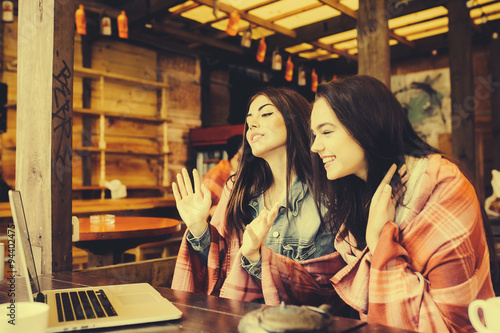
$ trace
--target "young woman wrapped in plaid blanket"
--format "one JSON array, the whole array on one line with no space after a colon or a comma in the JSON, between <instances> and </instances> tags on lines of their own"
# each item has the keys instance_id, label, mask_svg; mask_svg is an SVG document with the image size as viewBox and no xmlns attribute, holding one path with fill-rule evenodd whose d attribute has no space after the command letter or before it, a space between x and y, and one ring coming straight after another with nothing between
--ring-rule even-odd
<instances>
[{"instance_id":1,"label":"young woman wrapped in plaid blanket","mask_svg":"<svg viewBox=\"0 0 500 333\"><path fill-rule=\"evenodd\" d=\"M331 279L333 286L343 300L360 313L360 317L370 322L423 332L473 332L467 313L468 306L473 300L494 297L490 269L490 258L494 257L494 245L488 220L472 184L454 161L426 143L415 133L401 105L392 93L383 83L369 76L354 76L339 81L322 84L318 88L311 118L313 141L311 149L314 153L315 186L322 204L328 209L326 217L338 231L334 244L345 265Z\"/></svg>"},{"instance_id":2,"label":"young woman wrapped in plaid blanket","mask_svg":"<svg viewBox=\"0 0 500 333\"><path fill-rule=\"evenodd\" d=\"M211 222L206 223L210 205L210 192L200 183L197 171L193 171L194 190L188 172L184 169L172 186L178 210L188 229L182 243L177 259L172 285L173 289L183 290L248 301L264 300L266 304L278 305L282 300L289 304L302 304L319 305L323 303L331 303L340 306L344 304L337 296L328 279L338 270L331 262L338 257L333 246L334 232L323 227L316 203L309 190L312 178L309 144L309 123L311 106L304 97L291 89L267 87L250 99L243 145L243 152L236 175L229 179ZM291 283L282 283L282 276L288 276Z\"/></svg>"}]
</instances>

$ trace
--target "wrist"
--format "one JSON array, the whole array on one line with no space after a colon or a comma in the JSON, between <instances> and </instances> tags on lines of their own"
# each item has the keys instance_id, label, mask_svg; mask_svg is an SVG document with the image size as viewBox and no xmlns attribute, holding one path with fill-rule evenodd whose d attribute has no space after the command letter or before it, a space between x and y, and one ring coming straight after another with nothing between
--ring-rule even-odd
<instances>
[{"instance_id":1,"label":"wrist","mask_svg":"<svg viewBox=\"0 0 500 333\"><path fill-rule=\"evenodd\" d=\"M198 223L189 227L189 230L194 237L197 238L201 237L204 234L208 227L208 222L204 221L205 222Z\"/></svg>"},{"instance_id":2,"label":"wrist","mask_svg":"<svg viewBox=\"0 0 500 333\"><path fill-rule=\"evenodd\" d=\"M252 264L256 263L257 262L261 259L260 250L259 248L259 250L254 252L254 253L246 255L244 255L247 260Z\"/></svg>"}]
</instances>

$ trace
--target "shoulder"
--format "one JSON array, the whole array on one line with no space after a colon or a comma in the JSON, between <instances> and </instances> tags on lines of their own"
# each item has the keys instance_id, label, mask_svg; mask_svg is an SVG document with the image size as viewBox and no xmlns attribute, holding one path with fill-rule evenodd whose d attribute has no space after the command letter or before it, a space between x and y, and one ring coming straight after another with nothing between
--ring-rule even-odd
<instances>
[{"instance_id":1,"label":"shoulder","mask_svg":"<svg viewBox=\"0 0 500 333\"><path fill-rule=\"evenodd\" d=\"M455 195L459 194L464 191L476 193L473 186L461 171L459 167L454 163L438 154L434 154L427 157L428 161L423 177L419 196L430 197L431 195L435 197Z\"/></svg>"}]
</instances>

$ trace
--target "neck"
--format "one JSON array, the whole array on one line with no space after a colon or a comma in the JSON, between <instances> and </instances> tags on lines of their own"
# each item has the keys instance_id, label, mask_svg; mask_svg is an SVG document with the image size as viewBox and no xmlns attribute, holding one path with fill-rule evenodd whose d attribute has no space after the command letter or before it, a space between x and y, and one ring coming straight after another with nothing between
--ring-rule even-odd
<instances>
[{"instance_id":1,"label":"neck","mask_svg":"<svg viewBox=\"0 0 500 333\"><path fill-rule=\"evenodd\" d=\"M271 209L276 203L281 201L286 194L287 186L286 178L287 172L287 163L286 154L285 154L279 158L266 159L266 161L270 166L273 177L273 183L270 187L266 192L267 199L266 208ZM291 172L291 180L295 179L295 173L293 169Z\"/></svg>"}]
</instances>

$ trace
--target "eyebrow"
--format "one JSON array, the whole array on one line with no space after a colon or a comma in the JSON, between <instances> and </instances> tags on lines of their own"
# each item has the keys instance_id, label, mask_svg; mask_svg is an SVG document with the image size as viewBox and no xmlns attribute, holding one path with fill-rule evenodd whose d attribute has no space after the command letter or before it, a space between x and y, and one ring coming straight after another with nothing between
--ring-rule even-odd
<instances>
[{"instance_id":1,"label":"eyebrow","mask_svg":"<svg viewBox=\"0 0 500 333\"><path fill-rule=\"evenodd\" d=\"M266 106L272 106L274 105L270 103L266 103L268 104L265 104L259 107L258 110L259 111L260 111Z\"/></svg>"},{"instance_id":2,"label":"eyebrow","mask_svg":"<svg viewBox=\"0 0 500 333\"><path fill-rule=\"evenodd\" d=\"M331 123L326 122L321 124L320 123L317 127L316 125L316 129L318 129L318 130L325 126L331 126L335 127L335 125Z\"/></svg>"}]
</instances>

